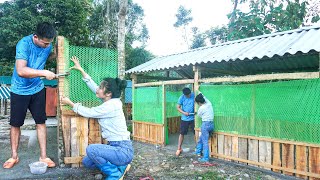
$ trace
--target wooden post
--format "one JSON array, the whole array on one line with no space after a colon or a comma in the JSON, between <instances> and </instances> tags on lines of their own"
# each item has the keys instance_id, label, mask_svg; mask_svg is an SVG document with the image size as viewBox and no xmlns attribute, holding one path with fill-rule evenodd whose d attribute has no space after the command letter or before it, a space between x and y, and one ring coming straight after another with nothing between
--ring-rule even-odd
<instances>
[{"instance_id":1,"label":"wooden post","mask_svg":"<svg viewBox=\"0 0 320 180\"><path fill-rule=\"evenodd\" d=\"M164 144L167 144L168 142L167 135L168 131L167 128L168 128L167 124L166 109L166 91L165 84L162 84L162 112L163 124L164 124L163 128Z\"/></svg>"},{"instance_id":2,"label":"wooden post","mask_svg":"<svg viewBox=\"0 0 320 180\"><path fill-rule=\"evenodd\" d=\"M201 78L201 74L200 70L198 66L193 66L194 76L194 92L196 96L199 90L199 79ZM199 117L197 116L195 116L195 127L198 127L199 123ZM194 111L195 112L196 112L198 108L199 108L197 104L195 102Z\"/></svg>"},{"instance_id":3,"label":"wooden post","mask_svg":"<svg viewBox=\"0 0 320 180\"><path fill-rule=\"evenodd\" d=\"M136 120L135 117L135 85L137 82L137 76L136 74L132 74L131 76L132 80L132 107L131 111L132 115L132 121ZM135 125L136 124L132 123L132 132L133 138L136 134L135 133Z\"/></svg>"}]
</instances>

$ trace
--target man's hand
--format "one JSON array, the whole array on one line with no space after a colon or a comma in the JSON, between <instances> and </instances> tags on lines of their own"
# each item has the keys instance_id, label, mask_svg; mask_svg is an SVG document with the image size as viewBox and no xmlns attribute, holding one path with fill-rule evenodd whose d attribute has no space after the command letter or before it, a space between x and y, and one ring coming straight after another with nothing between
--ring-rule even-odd
<instances>
[{"instance_id":1,"label":"man's hand","mask_svg":"<svg viewBox=\"0 0 320 180\"><path fill-rule=\"evenodd\" d=\"M57 78L55 73L52 72L48 70L43 70L44 74L44 77L49 80L51 80Z\"/></svg>"}]
</instances>

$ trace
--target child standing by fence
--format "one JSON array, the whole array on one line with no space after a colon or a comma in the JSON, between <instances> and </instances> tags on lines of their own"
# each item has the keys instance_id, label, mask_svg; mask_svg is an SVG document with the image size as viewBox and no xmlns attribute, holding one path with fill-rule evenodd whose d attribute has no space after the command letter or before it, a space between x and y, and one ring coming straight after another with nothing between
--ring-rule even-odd
<instances>
[{"instance_id":1,"label":"child standing by fence","mask_svg":"<svg viewBox=\"0 0 320 180\"><path fill-rule=\"evenodd\" d=\"M203 157L198 159L199 162L208 162L209 160L209 145L208 141L210 137L210 135L213 131L214 130L214 126L213 122L214 114L213 108L211 103L208 99L204 97L202 93L200 93L200 94L196 96L195 101L199 106L198 113L197 111L198 116L202 119L201 134L198 141L196 148L195 154L201 157L201 153L203 153Z\"/></svg>"}]
</instances>

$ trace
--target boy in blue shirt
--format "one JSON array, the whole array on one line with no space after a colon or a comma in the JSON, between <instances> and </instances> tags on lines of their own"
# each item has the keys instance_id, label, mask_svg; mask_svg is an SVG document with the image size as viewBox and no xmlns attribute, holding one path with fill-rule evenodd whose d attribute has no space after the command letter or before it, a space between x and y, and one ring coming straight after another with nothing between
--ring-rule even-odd
<instances>
[{"instance_id":1,"label":"boy in blue shirt","mask_svg":"<svg viewBox=\"0 0 320 180\"><path fill-rule=\"evenodd\" d=\"M182 148L181 147L184 139L184 135L186 135L190 126L194 134L194 126L195 128L194 119L194 93L191 93L191 90L188 88L184 88L183 91L183 95L181 95L178 101L177 106L177 110L181 113L180 132L178 144L178 148L176 152L176 156L178 156L181 154L182 150Z\"/></svg>"},{"instance_id":2,"label":"boy in blue shirt","mask_svg":"<svg viewBox=\"0 0 320 180\"><path fill-rule=\"evenodd\" d=\"M49 80L56 78L54 73L44 69L47 59L53 59L56 57L56 53L51 51L52 47L51 43L56 35L56 31L50 23L44 22L38 24L35 34L32 34L21 39L16 46L16 61L11 82L11 102L10 123L11 127L10 131L11 145L11 157L3 164L3 168L8 169L12 167L19 162L18 149L21 131L20 128L24 123L27 109L29 109L35 121L40 149L40 156L39 160L48 164L48 167L54 167L55 163L51 159L47 157L46 150L46 127L45 123L46 119L45 106L45 93L44 84L40 77L44 77Z\"/></svg>"}]
</instances>

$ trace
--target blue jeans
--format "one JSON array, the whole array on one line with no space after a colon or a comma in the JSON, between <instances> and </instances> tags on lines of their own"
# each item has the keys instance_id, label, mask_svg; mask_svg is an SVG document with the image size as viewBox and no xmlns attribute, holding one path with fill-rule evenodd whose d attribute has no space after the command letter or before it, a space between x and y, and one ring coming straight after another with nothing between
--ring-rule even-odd
<instances>
[{"instance_id":1,"label":"blue jeans","mask_svg":"<svg viewBox=\"0 0 320 180\"><path fill-rule=\"evenodd\" d=\"M109 144L91 144L86 148L87 156L84 157L82 161L83 165L88 168L94 168L98 167L107 163L110 163L117 166L123 166L128 164L132 161L134 153L134 152L131 141L109 141Z\"/></svg>"},{"instance_id":2,"label":"blue jeans","mask_svg":"<svg viewBox=\"0 0 320 180\"><path fill-rule=\"evenodd\" d=\"M199 138L196 149L196 154L201 154L202 150L203 152L203 159L207 161L209 161L209 145L208 141L209 139L210 133L212 133L214 129L214 126L213 121L204 121L202 122L201 131L201 136Z\"/></svg>"}]
</instances>

